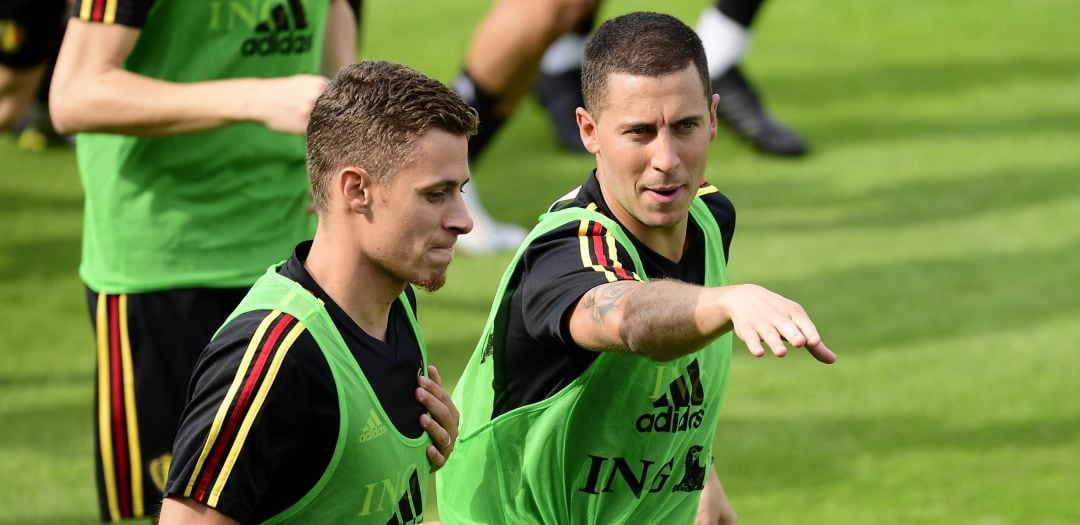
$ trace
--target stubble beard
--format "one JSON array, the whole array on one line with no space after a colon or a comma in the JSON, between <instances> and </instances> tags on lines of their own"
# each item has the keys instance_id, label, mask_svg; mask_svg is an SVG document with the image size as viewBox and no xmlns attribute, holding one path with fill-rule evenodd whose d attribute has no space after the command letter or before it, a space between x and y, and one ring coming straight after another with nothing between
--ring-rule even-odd
<instances>
[{"instance_id":1,"label":"stubble beard","mask_svg":"<svg viewBox=\"0 0 1080 525\"><path fill-rule=\"evenodd\" d=\"M430 293L432 293L438 290L444 286L446 279L446 271L436 271L425 274L419 274L410 279L411 284L424 290Z\"/></svg>"}]
</instances>

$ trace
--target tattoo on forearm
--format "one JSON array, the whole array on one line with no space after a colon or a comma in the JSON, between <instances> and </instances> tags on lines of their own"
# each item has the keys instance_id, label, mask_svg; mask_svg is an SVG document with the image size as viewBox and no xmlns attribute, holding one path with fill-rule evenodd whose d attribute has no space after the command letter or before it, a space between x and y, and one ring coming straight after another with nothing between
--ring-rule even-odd
<instances>
[{"instance_id":1,"label":"tattoo on forearm","mask_svg":"<svg viewBox=\"0 0 1080 525\"><path fill-rule=\"evenodd\" d=\"M625 295L635 283L629 282L618 282L600 286L591 290L586 294L585 301L585 307L590 313L591 318L595 325L602 324L607 314L618 307Z\"/></svg>"}]
</instances>

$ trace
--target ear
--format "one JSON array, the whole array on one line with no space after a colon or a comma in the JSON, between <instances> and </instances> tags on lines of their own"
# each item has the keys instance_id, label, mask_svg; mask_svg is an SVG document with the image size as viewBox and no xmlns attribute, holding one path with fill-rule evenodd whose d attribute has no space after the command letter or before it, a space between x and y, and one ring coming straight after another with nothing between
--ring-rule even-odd
<instances>
[{"instance_id":1,"label":"ear","mask_svg":"<svg viewBox=\"0 0 1080 525\"><path fill-rule=\"evenodd\" d=\"M596 121L590 113L582 107L577 107L575 113L581 139L587 151L595 155L599 150L599 146L597 134L597 125Z\"/></svg>"},{"instance_id":2,"label":"ear","mask_svg":"<svg viewBox=\"0 0 1080 525\"><path fill-rule=\"evenodd\" d=\"M710 117L709 121L710 125L710 141L716 138L717 132L717 128L718 122L717 113L719 98L719 94L712 94L710 98L710 111L709 113Z\"/></svg>"},{"instance_id":3,"label":"ear","mask_svg":"<svg viewBox=\"0 0 1080 525\"><path fill-rule=\"evenodd\" d=\"M338 172L335 186L338 195L343 203L350 211L358 213L368 213L375 198L373 190L376 181L365 169L354 166L347 166Z\"/></svg>"}]
</instances>

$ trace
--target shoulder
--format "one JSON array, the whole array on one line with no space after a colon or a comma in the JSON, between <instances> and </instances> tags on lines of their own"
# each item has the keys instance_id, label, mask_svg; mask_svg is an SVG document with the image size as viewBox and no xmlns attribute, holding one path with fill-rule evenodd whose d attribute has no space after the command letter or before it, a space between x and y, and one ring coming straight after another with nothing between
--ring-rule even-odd
<instances>
[{"instance_id":1,"label":"shoulder","mask_svg":"<svg viewBox=\"0 0 1080 525\"><path fill-rule=\"evenodd\" d=\"M270 372L276 375L284 369L303 373L314 369L319 370L327 365L320 349L305 325L292 315L277 311L260 310L245 313L237 317L221 328L205 350L196 369L196 376L245 375L257 379L263 374Z\"/></svg>"},{"instance_id":2,"label":"shoulder","mask_svg":"<svg viewBox=\"0 0 1080 525\"><path fill-rule=\"evenodd\" d=\"M721 226L734 225L736 216L735 207L729 198L714 186L706 181L703 181L702 185L698 190L697 194L705 204Z\"/></svg>"},{"instance_id":3,"label":"shoulder","mask_svg":"<svg viewBox=\"0 0 1080 525\"><path fill-rule=\"evenodd\" d=\"M282 478L301 456L317 456L319 450L332 449L326 429L337 423L336 399L329 365L303 324L288 314L275 311L253 311L241 315L224 326L201 356L193 377L187 402L175 438L166 494L191 498L242 521L252 521L264 504L263 496L275 486L288 485Z\"/></svg>"}]
</instances>

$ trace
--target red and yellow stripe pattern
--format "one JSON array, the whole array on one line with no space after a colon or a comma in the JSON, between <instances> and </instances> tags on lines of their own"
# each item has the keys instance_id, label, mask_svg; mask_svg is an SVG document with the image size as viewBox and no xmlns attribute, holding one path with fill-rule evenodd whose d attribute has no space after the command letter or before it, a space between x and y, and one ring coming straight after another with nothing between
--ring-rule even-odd
<instances>
[{"instance_id":1,"label":"red and yellow stripe pattern","mask_svg":"<svg viewBox=\"0 0 1080 525\"><path fill-rule=\"evenodd\" d=\"M702 182L697 192L697 197L701 197L708 194L715 193L719 191L717 188L706 181L702 181Z\"/></svg>"},{"instance_id":2,"label":"red and yellow stripe pattern","mask_svg":"<svg viewBox=\"0 0 1080 525\"><path fill-rule=\"evenodd\" d=\"M128 327L127 294L114 295L98 294L96 313L97 357L97 424L101 463L109 515L112 520L144 516L142 466L135 398L134 369Z\"/></svg>"},{"instance_id":3,"label":"red and yellow stripe pattern","mask_svg":"<svg viewBox=\"0 0 1080 525\"><path fill-rule=\"evenodd\" d=\"M269 313L259 325L246 350L232 382L216 414L198 460L184 491L184 495L215 508L223 488L227 482L249 432L273 384L287 353L295 341L305 331L305 326L292 316L276 310Z\"/></svg>"},{"instance_id":4,"label":"red and yellow stripe pattern","mask_svg":"<svg viewBox=\"0 0 1080 525\"><path fill-rule=\"evenodd\" d=\"M619 260L615 237L600 223L582 218L579 225L578 233L580 254L583 265L596 271L603 273L609 282L613 282L621 280L640 280L636 274L627 271ZM590 203L585 209L595 211L598 206L594 203Z\"/></svg>"},{"instance_id":5,"label":"red and yellow stripe pattern","mask_svg":"<svg viewBox=\"0 0 1080 525\"><path fill-rule=\"evenodd\" d=\"M120 0L81 0L81 4L79 8L79 16L80 20L88 22L99 22L109 24L115 23L116 20L117 6Z\"/></svg>"}]
</instances>

